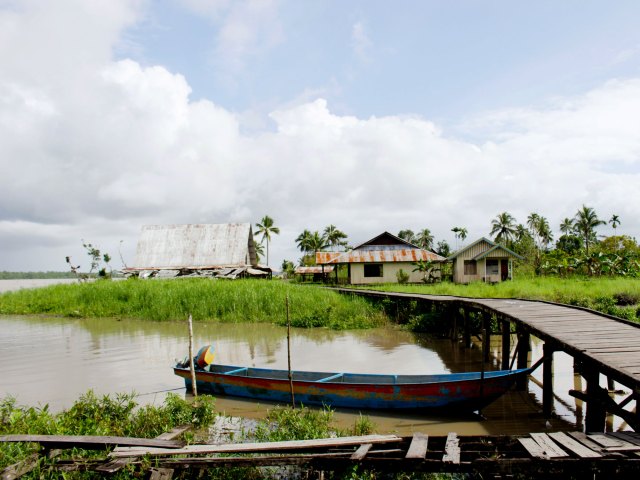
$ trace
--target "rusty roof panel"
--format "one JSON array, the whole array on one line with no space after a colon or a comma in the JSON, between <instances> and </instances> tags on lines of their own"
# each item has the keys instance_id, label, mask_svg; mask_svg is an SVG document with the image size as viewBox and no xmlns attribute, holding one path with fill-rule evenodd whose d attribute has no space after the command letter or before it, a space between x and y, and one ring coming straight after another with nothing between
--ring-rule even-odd
<instances>
[{"instance_id":1,"label":"rusty roof panel","mask_svg":"<svg viewBox=\"0 0 640 480\"><path fill-rule=\"evenodd\" d=\"M251 265L253 259L250 250L253 245L252 231L249 222L240 224L197 224L175 225L146 225L142 227L137 247L135 268L201 268L209 266L242 266Z\"/></svg>"},{"instance_id":2,"label":"rusty roof panel","mask_svg":"<svg viewBox=\"0 0 640 480\"><path fill-rule=\"evenodd\" d=\"M415 262L420 260L429 261L444 261L444 258L430 251L418 249L402 249L398 250L354 250L347 252L340 253L332 252L320 252L316 253L316 263L321 264L362 263L408 262Z\"/></svg>"}]
</instances>

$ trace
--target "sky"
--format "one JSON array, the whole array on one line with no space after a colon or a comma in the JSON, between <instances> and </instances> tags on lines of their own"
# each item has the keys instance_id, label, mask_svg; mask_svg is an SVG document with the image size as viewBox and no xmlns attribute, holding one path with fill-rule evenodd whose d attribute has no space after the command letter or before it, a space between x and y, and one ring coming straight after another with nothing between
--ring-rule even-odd
<instances>
[{"instance_id":1,"label":"sky","mask_svg":"<svg viewBox=\"0 0 640 480\"><path fill-rule=\"evenodd\" d=\"M142 224L257 222L268 214L281 230L271 243L269 263L277 269L285 258L296 262L301 256L294 239L305 229L322 231L330 223L347 233L350 245L357 245L385 231L430 229L436 240L459 246L451 228L467 228L467 243L490 233L492 219L506 210L521 224L532 211L547 217L557 239L560 222L586 204L604 220L619 215L618 233L640 238L640 7L636 0L487 1L324 0L0 0L0 271L66 271L65 256L88 271L84 240L111 254L113 267L135 266L136 243ZM612 235L608 224L598 228L599 235Z\"/></svg>"}]
</instances>

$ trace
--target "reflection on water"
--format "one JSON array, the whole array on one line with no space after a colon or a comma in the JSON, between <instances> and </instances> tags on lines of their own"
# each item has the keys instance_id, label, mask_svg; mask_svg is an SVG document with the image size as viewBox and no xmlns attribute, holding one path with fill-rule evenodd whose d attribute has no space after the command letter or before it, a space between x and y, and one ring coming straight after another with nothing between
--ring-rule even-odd
<instances>
[{"instance_id":1,"label":"reflection on water","mask_svg":"<svg viewBox=\"0 0 640 480\"><path fill-rule=\"evenodd\" d=\"M98 394L136 391L142 403L160 402L170 389L184 394L183 382L170 370L176 359L185 357L188 349L187 323L124 321L109 319L71 319L5 316L0 318L0 396L14 395L20 404L36 405L48 403L53 410L69 407L78 396L91 388ZM462 349L451 342L392 328L339 332L322 329L292 329L292 355L293 369L347 372L411 374L471 371L481 369L479 348ZM377 426L377 431L409 434L416 430L438 435L453 431L463 434L503 434L545 430L545 422L540 412L538 387L530 382L532 393L510 392L482 412L485 419L471 415L465 418L436 417L411 414L385 414L365 412ZM268 324L234 324L196 323L195 328L195 346L213 343L216 350L216 362L236 365L287 369L286 329ZM567 407L555 402L562 419L552 421L552 429L575 428L577 401L565 394L569 388L574 388L571 367L556 354L555 382ZM244 400L217 398L218 409L230 415L258 418L273 406ZM342 426L352 425L359 412L338 411L336 417ZM541 346L534 343L532 356L537 359L541 354ZM499 352L499 337L495 338L494 351ZM572 383L565 388L566 380Z\"/></svg>"}]
</instances>

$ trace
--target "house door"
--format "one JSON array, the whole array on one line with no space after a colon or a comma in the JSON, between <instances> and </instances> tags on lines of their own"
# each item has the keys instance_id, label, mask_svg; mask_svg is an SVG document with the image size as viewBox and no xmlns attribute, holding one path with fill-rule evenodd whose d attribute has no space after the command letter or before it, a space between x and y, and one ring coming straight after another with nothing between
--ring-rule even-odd
<instances>
[{"instance_id":1,"label":"house door","mask_svg":"<svg viewBox=\"0 0 640 480\"><path fill-rule=\"evenodd\" d=\"M509 267L508 265L509 261L508 259L505 259L501 260L501 280L504 281L508 279L508 273Z\"/></svg>"}]
</instances>

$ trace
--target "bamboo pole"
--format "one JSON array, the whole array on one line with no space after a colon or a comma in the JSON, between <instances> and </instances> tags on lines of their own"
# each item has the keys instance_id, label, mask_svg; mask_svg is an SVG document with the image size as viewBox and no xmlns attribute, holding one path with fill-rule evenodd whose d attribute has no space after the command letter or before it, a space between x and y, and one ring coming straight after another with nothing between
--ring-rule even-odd
<instances>
[{"instance_id":1,"label":"bamboo pole","mask_svg":"<svg viewBox=\"0 0 640 480\"><path fill-rule=\"evenodd\" d=\"M193 342L193 336L192 317L190 313L188 318L189 336L189 360L191 376L192 384L192 393L194 397L197 397L197 391L195 369L194 363Z\"/></svg>"},{"instance_id":2,"label":"bamboo pole","mask_svg":"<svg viewBox=\"0 0 640 480\"><path fill-rule=\"evenodd\" d=\"M295 401L293 383L293 379L291 365L291 358L290 335L290 328L291 326L289 310L289 295L287 294L285 299L286 307L287 329L287 346L288 368L288 375L290 387L291 398L292 408L296 409L295 408Z\"/></svg>"}]
</instances>

